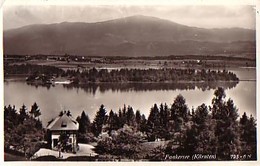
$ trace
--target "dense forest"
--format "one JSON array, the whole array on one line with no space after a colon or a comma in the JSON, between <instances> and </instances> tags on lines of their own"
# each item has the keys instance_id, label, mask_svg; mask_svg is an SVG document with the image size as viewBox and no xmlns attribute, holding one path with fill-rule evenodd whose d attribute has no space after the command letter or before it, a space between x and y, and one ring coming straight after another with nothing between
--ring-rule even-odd
<instances>
[{"instance_id":1,"label":"dense forest","mask_svg":"<svg viewBox=\"0 0 260 166\"><path fill-rule=\"evenodd\" d=\"M208 69L208 70L203 69L199 70L191 69L178 69L172 68L150 69L115 69L111 70L103 69L98 70L95 68L90 69L81 71L77 70L64 70L51 66L44 66L36 65L25 64L21 65L5 65L5 76L21 74L28 75L27 81L32 82L36 80L41 80L44 84L55 78L60 77L64 77L70 80L75 84L97 83L108 82L118 83L135 82L204 82L227 81L237 81L239 80L235 74L231 72L225 70L221 71L219 70L217 71Z\"/></svg>"},{"instance_id":2,"label":"dense forest","mask_svg":"<svg viewBox=\"0 0 260 166\"><path fill-rule=\"evenodd\" d=\"M42 147L44 139L44 129L42 125L42 123L39 118L41 114L41 112L37 104L35 102L31 107L31 111L28 111L25 105L22 105L22 106L19 111L17 110L15 106L5 106L4 109L4 147L5 151L19 155L27 157L29 157L35 153L41 147Z\"/></svg>"},{"instance_id":3,"label":"dense forest","mask_svg":"<svg viewBox=\"0 0 260 166\"><path fill-rule=\"evenodd\" d=\"M117 112L113 111L107 112L103 104L96 114L93 122L91 123L88 116L83 111L81 116L77 118L80 126L79 135L79 141L86 142L93 141L93 135L97 137L98 144L96 149L99 154L125 157L137 159L160 160L181 160L176 158L168 158L164 156L187 155L191 156L196 154L207 155L216 155L216 158L210 160L254 160L256 159L256 121L253 116L248 117L245 112L239 119L238 111L231 98L226 101L224 89L219 88L215 91L211 106L201 105L195 109L188 108L182 95L178 95L170 106L166 104L154 104L147 119L139 110L135 111L131 106L125 106ZM163 141L165 144L153 149L146 144L152 141ZM203 157L197 160L209 160ZM185 160L192 160L190 158Z\"/></svg>"},{"instance_id":4,"label":"dense forest","mask_svg":"<svg viewBox=\"0 0 260 166\"><path fill-rule=\"evenodd\" d=\"M163 103L159 105L155 104L151 107L148 118L138 110L134 111L131 106L124 106L117 111L113 110L107 111L104 105L101 105L92 122L88 116L84 111L76 118L79 124L78 139L78 143L84 143L97 142L95 151L99 154L98 160L112 160L116 158L124 158L138 160L173 161L176 160L195 160L191 157L183 158L179 156L197 156L196 160L256 160L256 120L252 115L248 116L245 112L240 118L238 111L232 99L226 99L224 88L217 88L214 93L211 106L202 104L196 108L189 109L183 96L179 94L170 105ZM4 114L5 150L16 150L29 156L45 144L42 143L45 134L39 117L42 113L35 102L28 112L24 104L18 112L14 106L4 106Z\"/></svg>"},{"instance_id":5,"label":"dense forest","mask_svg":"<svg viewBox=\"0 0 260 166\"><path fill-rule=\"evenodd\" d=\"M40 75L44 74L50 76L54 75L58 75L58 76L64 72L63 70L53 66L39 65L24 64L16 65L11 65L5 64L4 67L4 74L5 76L14 75Z\"/></svg>"},{"instance_id":6,"label":"dense forest","mask_svg":"<svg viewBox=\"0 0 260 166\"><path fill-rule=\"evenodd\" d=\"M189 82L193 81L194 82L204 81L208 82L213 81L238 81L237 77L234 73L223 70L223 71L206 70L202 69L203 70L187 69L127 69L113 70L109 71L105 69L98 70L94 68L87 71L81 71L83 72L75 71L67 71L67 76L77 76L73 81L82 83L95 82L181 82L179 81Z\"/></svg>"}]
</instances>

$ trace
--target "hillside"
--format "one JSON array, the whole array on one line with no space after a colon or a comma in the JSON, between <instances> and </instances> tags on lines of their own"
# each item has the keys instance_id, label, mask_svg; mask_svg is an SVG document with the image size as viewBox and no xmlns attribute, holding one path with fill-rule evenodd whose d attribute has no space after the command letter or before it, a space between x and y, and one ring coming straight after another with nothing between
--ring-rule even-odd
<instances>
[{"instance_id":1,"label":"hillside","mask_svg":"<svg viewBox=\"0 0 260 166\"><path fill-rule=\"evenodd\" d=\"M20 54L24 55L45 54L75 54L80 55L119 56L163 56L175 54L208 54L231 53L236 53L255 54L255 30L237 28L223 29L206 29L186 26L169 21L153 17L143 16L138 15L119 19L95 23L67 22L52 24L47 24L31 25L15 29L4 31L4 54Z\"/></svg>"}]
</instances>

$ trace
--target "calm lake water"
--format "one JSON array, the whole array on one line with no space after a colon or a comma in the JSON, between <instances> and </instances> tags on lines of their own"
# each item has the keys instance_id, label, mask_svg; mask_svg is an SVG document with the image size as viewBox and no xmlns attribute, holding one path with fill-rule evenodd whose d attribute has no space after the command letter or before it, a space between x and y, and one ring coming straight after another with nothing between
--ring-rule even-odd
<instances>
[{"instance_id":1,"label":"calm lake water","mask_svg":"<svg viewBox=\"0 0 260 166\"><path fill-rule=\"evenodd\" d=\"M195 108L203 103L210 105L213 97L214 89L210 88L202 89L197 87L179 88L179 86L171 85L158 84L154 86L148 84L142 85L120 86L111 86L107 85L105 88L101 86L81 87L65 87L62 85L56 85L53 87L48 88L39 86L38 87L29 85L25 82L19 81L4 81L4 105L15 105L18 110L24 103L30 111L31 105L35 102L39 105L42 114L41 116L44 126L46 126L47 122L58 115L61 110L70 110L75 118L80 115L83 110L88 114L92 121L96 112L99 108L101 104L104 104L108 113L112 109L113 111L117 111L125 105L131 105L135 110L139 110L147 117L150 111L150 108L155 104L165 103L169 106L171 105L178 94L182 94L186 100L187 105L190 109L193 107ZM240 117L245 111L248 115L252 114L256 118L256 81L251 81L256 79L256 69L237 69L233 70L241 80L251 80L249 81L241 81L237 84L233 85L226 89L226 99L231 98L239 110Z\"/></svg>"}]
</instances>

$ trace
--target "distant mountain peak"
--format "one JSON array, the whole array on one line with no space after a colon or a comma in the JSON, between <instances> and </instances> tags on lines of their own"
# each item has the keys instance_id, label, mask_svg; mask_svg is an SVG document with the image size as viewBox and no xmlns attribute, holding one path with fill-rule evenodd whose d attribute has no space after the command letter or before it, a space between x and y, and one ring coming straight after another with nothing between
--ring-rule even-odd
<instances>
[{"instance_id":1,"label":"distant mountain peak","mask_svg":"<svg viewBox=\"0 0 260 166\"><path fill-rule=\"evenodd\" d=\"M66 22L51 24L42 24L27 26L11 30L4 31L4 54L26 54L30 55L39 54L62 54L66 53L79 55L120 56L118 55L137 56L159 56L177 54L202 54L219 53L223 52L222 48L232 53L246 52L255 53L255 31L244 29L210 29L191 27L183 25L170 21L150 16L140 15L134 15L117 19L106 21L93 23L75 22ZM235 41L243 41L238 43ZM229 43L228 47L225 43Z\"/></svg>"},{"instance_id":2,"label":"distant mountain peak","mask_svg":"<svg viewBox=\"0 0 260 166\"><path fill-rule=\"evenodd\" d=\"M139 14L135 15L125 17L128 18L126 17L130 18L145 18L150 17L152 16L147 16Z\"/></svg>"},{"instance_id":3,"label":"distant mountain peak","mask_svg":"<svg viewBox=\"0 0 260 166\"><path fill-rule=\"evenodd\" d=\"M130 19L135 20L142 20L157 21L162 21L171 22L175 23L172 21L168 21L170 20L163 19L156 17L152 16L140 15L131 15L133 16L129 16L121 18L119 19L128 19L132 20Z\"/></svg>"},{"instance_id":4,"label":"distant mountain peak","mask_svg":"<svg viewBox=\"0 0 260 166\"><path fill-rule=\"evenodd\" d=\"M148 21L155 22L170 22L175 24L179 24L172 21L164 19L163 19L156 17L152 16L140 15L133 15L131 16L127 16L116 19L105 21L103 22L117 22L122 21L126 22L131 21L129 22L134 21L145 21L144 23ZM100 23L102 23L101 21Z\"/></svg>"},{"instance_id":5,"label":"distant mountain peak","mask_svg":"<svg viewBox=\"0 0 260 166\"><path fill-rule=\"evenodd\" d=\"M159 19L157 20L161 19L156 17L151 16L141 15L134 15L125 17L124 18L128 19L126 18L133 19Z\"/></svg>"}]
</instances>

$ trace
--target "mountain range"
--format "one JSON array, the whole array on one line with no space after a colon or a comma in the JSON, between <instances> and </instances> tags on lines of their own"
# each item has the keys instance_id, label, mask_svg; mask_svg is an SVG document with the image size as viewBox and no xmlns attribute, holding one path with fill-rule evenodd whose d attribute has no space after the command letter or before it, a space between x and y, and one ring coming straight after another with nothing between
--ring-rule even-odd
<instances>
[{"instance_id":1,"label":"mountain range","mask_svg":"<svg viewBox=\"0 0 260 166\"><path fill-rule=\"evenodd\" d=\"M208 29L188 26L179 24L168 20L147 16L136 15L113 20L93 23L73 22L66 22L51 24L40 24L30 25L19 28L7 30L3 32L4 54L33 55L40 54L53 55L68 54L72 55L93 56L160 56L194 54L198 55L221 54L255 54L256 50L256 38L255 40L256 30L237 28Z\"/></svg>"}]
</instances>

